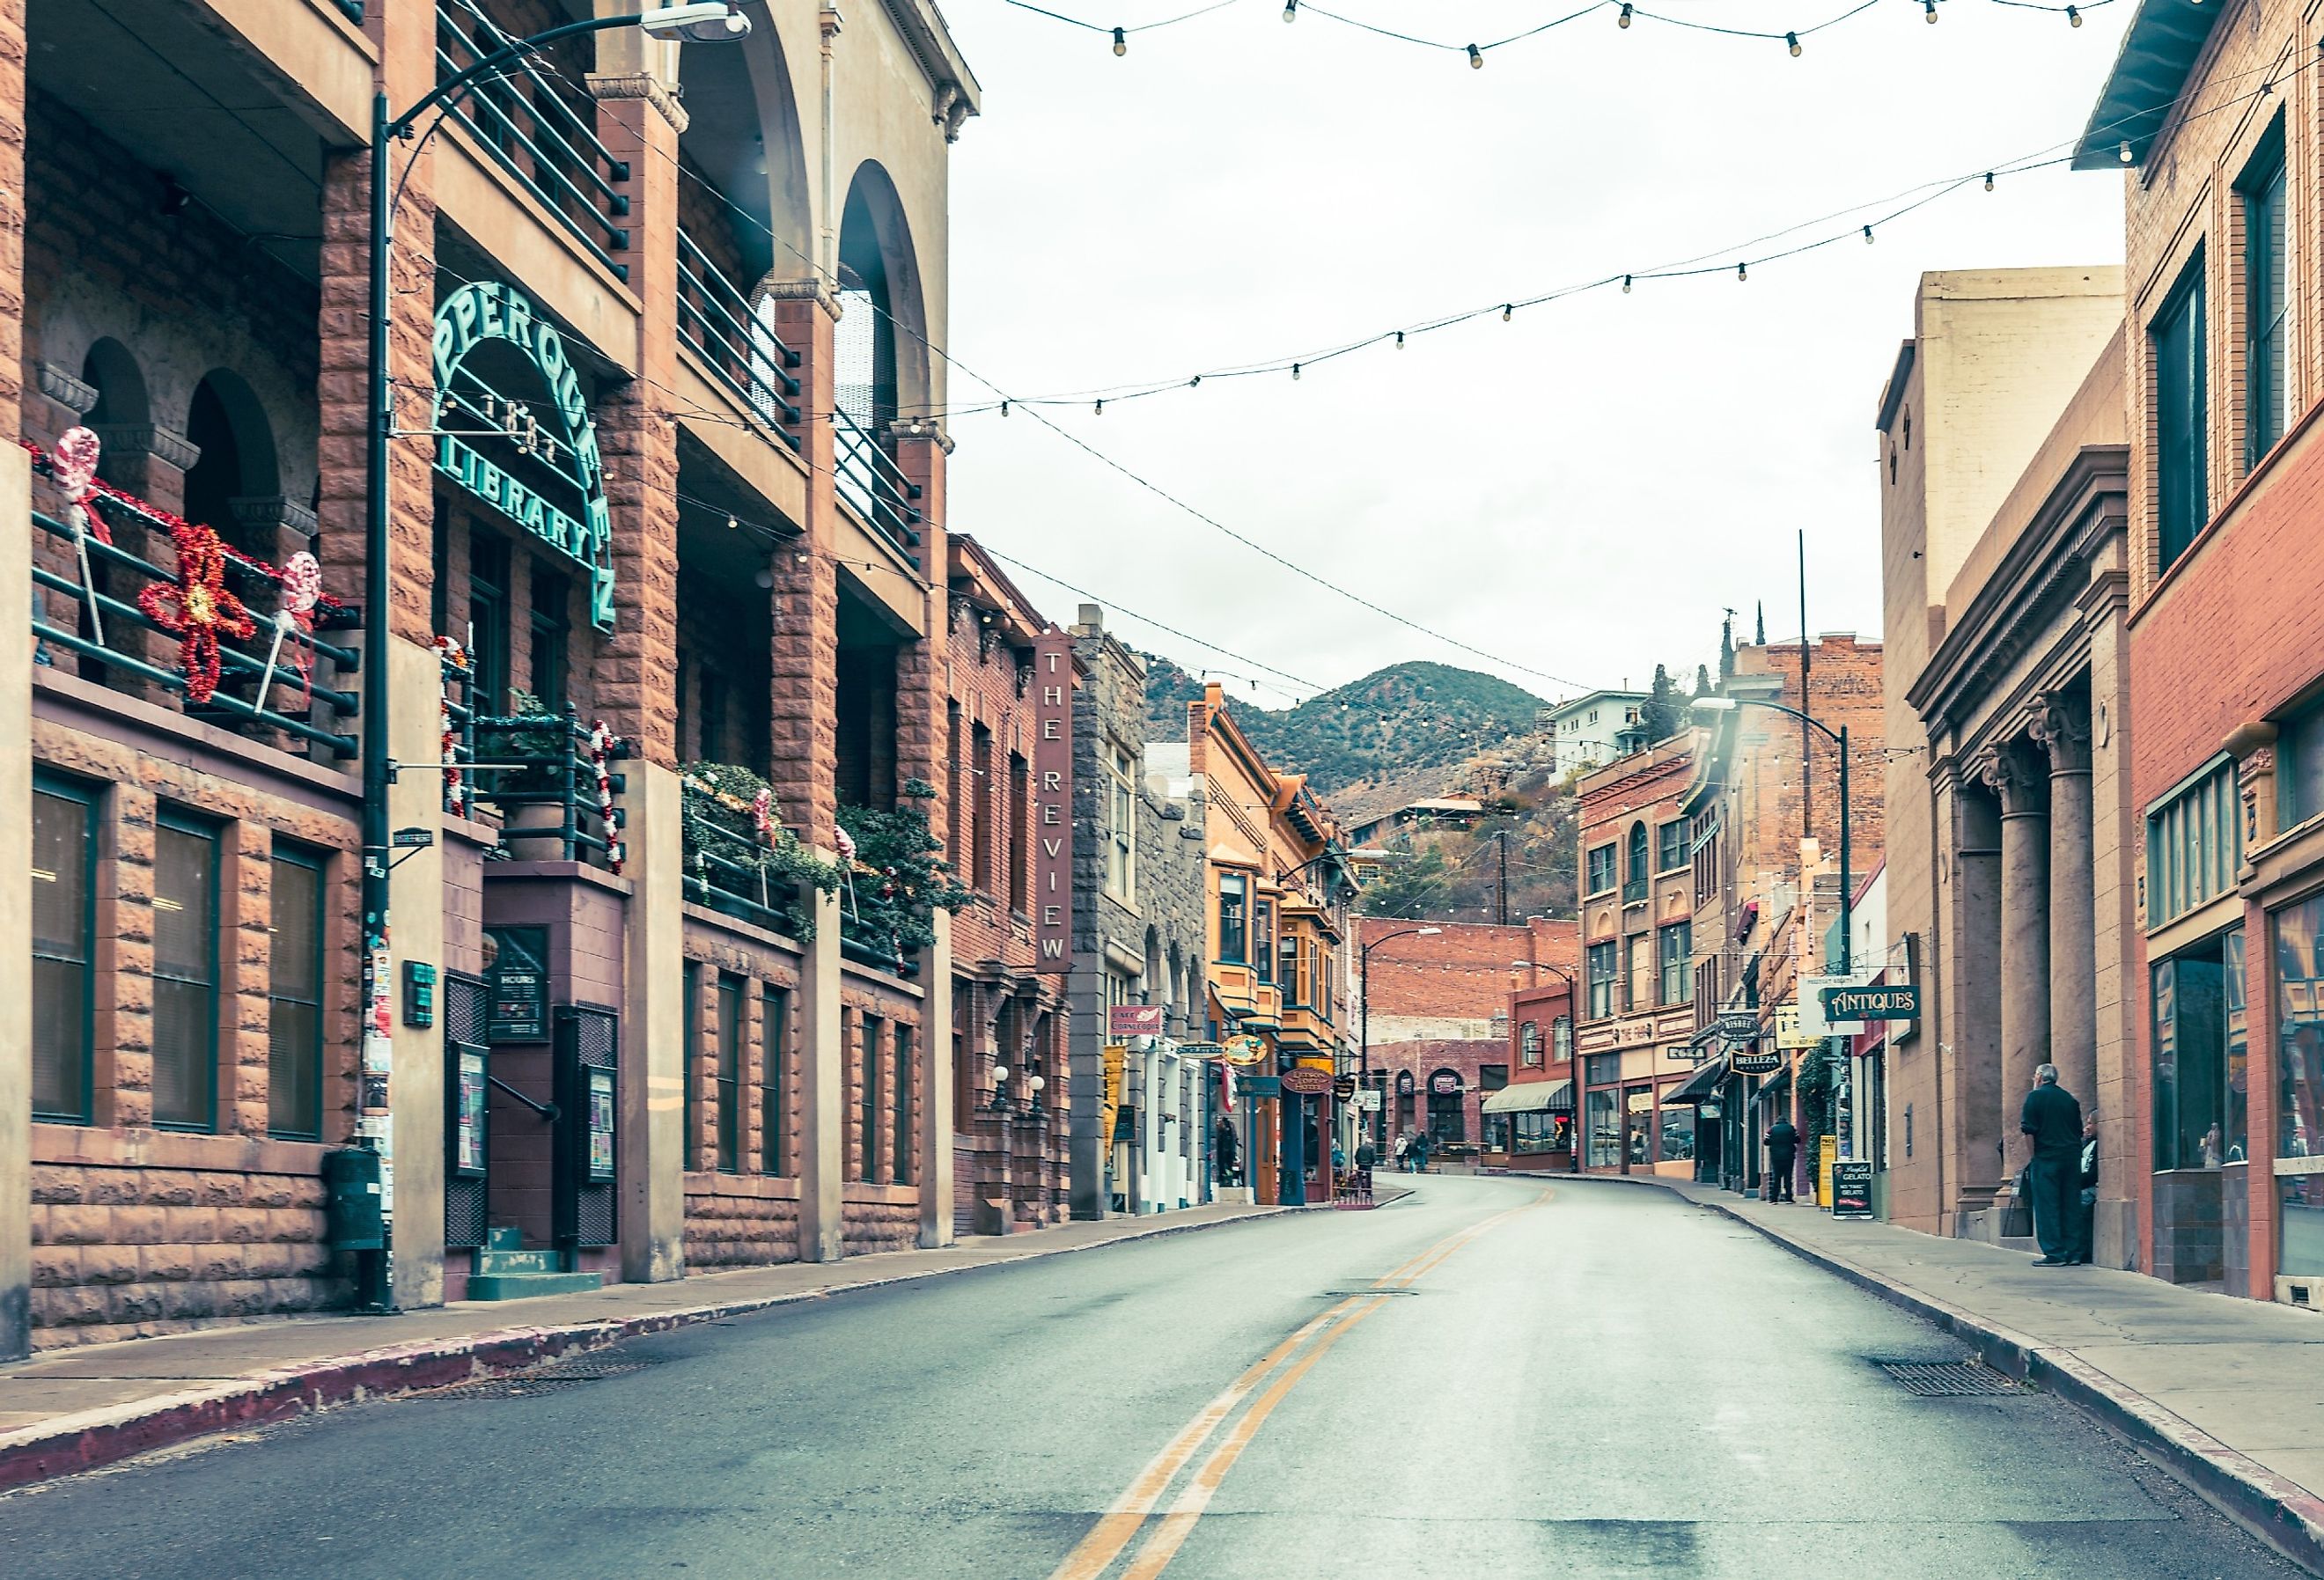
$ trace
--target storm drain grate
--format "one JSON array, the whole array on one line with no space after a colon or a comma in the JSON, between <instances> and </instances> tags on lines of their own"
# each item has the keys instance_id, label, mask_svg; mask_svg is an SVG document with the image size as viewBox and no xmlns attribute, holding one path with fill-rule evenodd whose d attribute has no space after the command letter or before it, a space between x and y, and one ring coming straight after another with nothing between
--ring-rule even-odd
<instances>
[{"instance_id":1,"label":"storm drain grate","mask_svg":"<svg viewBox=\"0 0 2324 1580\"><path fill-rule=\"evenodd\" d=\"M1416 1296L1423 1291L1413 1288L1357 1288L1327 1289L1318 1298L1328 1298L1380 1296Z\"/></svg>"},{"instance_id":2,"label":"storm drain grate","mask_svg":"<svg viewBox=\"0 0 2324 1580\"><path fill-rule=\"evenodd\" d=\"M519 1399L563 1391L594 1381L641 1371L652 1363L645 1360L574 1358L493 1378L480 1379L413 1394L412 1399L422 1401Z\"/></svg>"},{"instance_id":3,"label":"storm drain grate","mask_svg":"<svg viewBox=\"0 0 2324 1580\"><path fill-rule=\"evenodd\" d=\"M1937 1398L2019 1395L2026 1391L2024 1384L2005 1373L1977 1362L1953 1363L1932 1363L1876 1361L1877 1364L1914 1396Z\"/></svg>"}]
</instances>

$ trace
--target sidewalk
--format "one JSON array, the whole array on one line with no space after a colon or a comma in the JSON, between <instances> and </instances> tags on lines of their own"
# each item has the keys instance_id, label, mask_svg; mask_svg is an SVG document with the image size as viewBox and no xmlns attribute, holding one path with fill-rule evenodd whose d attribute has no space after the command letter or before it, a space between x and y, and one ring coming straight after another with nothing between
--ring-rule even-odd
<instances>
[{"instance_id":1,"label":"sidewalk","mask_svg":"<svg viewBox=\"0 0 2324 1580\"><path fill-rule=\"evenodd\" d=\"M2211 1500L2310 1569L2324 1572L2324 1317L2277 1305L2181 1289L2143 1274L2090 1267L2036 1268L2024 1252L1864 1221L1837 1221L1813 1206L1773 1206L1689 1181L1647 1180L1738 1221L1830 1271L1966 1339L1989 1363L2068 1400L2153 1452Z\"/></svg>"},{"instance_id":2,"label":"sidewalk","mask_svg":"<svg viewBox=\"0 0 2324 1580\"><path fill-rule=\"evenodd\" d=\"M663 1284L617 1284L586 1293L503 1302L466 1302L388 1317L332 1317L286 1319L46 1352L0 1367L0 1491L88 1469L230 1428L270 1422L336 1404L448 1384L657 1332L856 1289L1120 1243L1304 1209L1216 1205L1144 1216L1079 1222L1004 1236L964 1236L952 1247L854 1256L836 1263L804 1263L706 1274Z\"/></svg>"}]
</instances>

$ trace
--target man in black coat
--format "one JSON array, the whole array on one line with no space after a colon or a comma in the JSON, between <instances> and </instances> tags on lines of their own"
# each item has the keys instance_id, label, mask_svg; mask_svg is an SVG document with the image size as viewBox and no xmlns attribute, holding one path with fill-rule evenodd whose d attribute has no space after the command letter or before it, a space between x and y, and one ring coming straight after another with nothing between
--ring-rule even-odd
<instances>
[{"instance_id":1,"label":"man in black coat","mask_svg":"<svg viewBox=\"0 0 2324 1580\"><path fill-rule=\"evenodd\" d=\"M1799 1141L1798 1132L1787 1118L1779 1115L1765 1134L1764 1142L1766 1151L1764 1199L1772 1202L1794 1202L1795 1198L1793 1175Z\"/></svg>"},{"instance_id":2,"label":"man in black coat","mask_svg":"<svg viewBox=\"0 0 2324 1580\"><path fill-rule=\"evenodd\" d=\"M2031 1138L2033 1156L2028 1173L2036 1239L2043 1253L2035 1262L2039 1266L2062 1266L2089 1259L2080 1245L2079 1200L2083 1123L2080 1103L2059 1086L2057 1067L2046 1062L2036 1067L2034 1086L2022 1105L2020 1132Z\"/></svg>"}]
</instances>

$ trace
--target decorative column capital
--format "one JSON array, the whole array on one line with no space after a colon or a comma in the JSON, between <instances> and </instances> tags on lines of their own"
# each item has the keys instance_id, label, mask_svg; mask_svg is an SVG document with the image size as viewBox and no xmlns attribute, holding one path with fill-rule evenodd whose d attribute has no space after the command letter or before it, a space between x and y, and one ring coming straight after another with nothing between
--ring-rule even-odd
<instances>
[{"instance_id":1,"label":"decorative column capital","mask_svg":"<svg viewBox=\"0 0 2324 1580\"><path fill-rule=\"evenodd\" d=\"M650 73L591 73L585 79L594 97L600 101L641 99L655 108L679 134L686 132L689 125L689 115L667 84Z\"/></svg>"},{"instance_id":2,"label":"decorative column capital","mask_svg":"<svg viewBox=\"0 0 2324 1580\"><path fill-rule=\"evenodd\" d=\"M2038 816L2044 810L2041 792L2043 775L2027 748L2014 740L1989 748L1980 755L1976 763L1976 777L2001 799L2003 817Z\"/></svg>"},{"instance_id":3,"label":"decorative column capital","mask_svg":"<svg viewBox=\"0 0 2324 1580\"><path fill-rule=\"evenodd\" d=\"M2029 735L2047 751L2052 774L2090 772L2090 727L2087 711L2066 694L2048 693L2038 698L2038 710L2030 727Z\"/></svg>"}]
</instances>

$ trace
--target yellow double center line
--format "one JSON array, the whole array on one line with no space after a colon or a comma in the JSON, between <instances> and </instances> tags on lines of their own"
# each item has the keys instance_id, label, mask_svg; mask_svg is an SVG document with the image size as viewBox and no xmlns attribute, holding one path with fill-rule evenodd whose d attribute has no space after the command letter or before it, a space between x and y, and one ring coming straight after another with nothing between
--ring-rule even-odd
<instances>
[{"instance_id":1,"label":"yellow double center line","mask_svg":"<svg viewBox=\"0 0 2324 1580\"><path fill-rule=\"evenodd\" d=\"M1210 1400L1136 1476L1053 1573L1050 1580L1099 1580L1145 1526L1166 1491L1223 1423L1295 1353L1299 1358L1267 1385L1192 1475L1133 1558L1121 1580L1152 1580L1162 1573L1191 1534L1221 1483L1269 1414L1334 1344L1386 1302L1389 1292L1406 1288L1463 1247L1501 1223L1552 1198L1546 1188L1533 1200L1480 1221L1432 1245L1374 1282L1370 1291L1345 1298L1294 1332Z\"/></svg>"}]
</instances>

